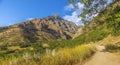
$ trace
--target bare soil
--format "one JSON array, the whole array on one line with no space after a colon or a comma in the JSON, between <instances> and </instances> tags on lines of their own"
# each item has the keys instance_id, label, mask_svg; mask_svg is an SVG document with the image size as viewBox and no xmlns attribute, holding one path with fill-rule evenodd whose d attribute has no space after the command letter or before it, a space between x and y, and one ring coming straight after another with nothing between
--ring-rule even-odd
<instances>
[{"instance_id":1,"label":"bare soil","mask_svg":"<svg viewBox=\"0 0 120 65\"><path fill-rule=\"evenodd\" d=\"M105 51L105 47L103 46L98 45L96 46L98 50L99 51L95 53L94 56L90 57L92 58L86 62L85 63L84 65L120 65L120 54L112 53Z\"/></svg>"}]
</instances>

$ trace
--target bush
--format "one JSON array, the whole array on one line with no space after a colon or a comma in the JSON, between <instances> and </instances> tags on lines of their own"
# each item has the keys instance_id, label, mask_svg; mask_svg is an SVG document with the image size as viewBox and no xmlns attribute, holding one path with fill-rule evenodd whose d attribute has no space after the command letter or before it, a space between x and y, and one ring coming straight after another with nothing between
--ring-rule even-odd
<instances>
[{"instance_id":1,"label":"bush","mask_svg":"<svg viewBox=\"0 0 120 65\"><path fill-rule=\"evenodd\" d=\"M107 50L112 52L113 51L120 51L120 46L113 44L107 44L105 45L106 49Z\"/></svg>"},{"instance_id":2,"label":"bush","mask_svg":"<svg viewBox=\"0 0 120 65\"><path fill-rule=\"evenodd\" d=\"M5 54L10 54L15 52L15 50L8 50L8 52L7 50Z\"/></svg>"},{"instance_id":3,"label":"bush","mask_svg":"<svg viewBox=\"0 0 120 65\"><path fill-rule=\"evenodd\" d=\"M0 50L7 50L7 45L2 45L1 47L0 45Z\"/></svg>"},{"instance_id":4,"label":"bush","mask_svg":"<svg viewBox=\"0 0 120 65\"><path fill-rule=\"evenodd\" d=\"M20 45L21 48L25 48L30 46L32 45L28 43L24 43Z\"/></svg>"}]
</instances>

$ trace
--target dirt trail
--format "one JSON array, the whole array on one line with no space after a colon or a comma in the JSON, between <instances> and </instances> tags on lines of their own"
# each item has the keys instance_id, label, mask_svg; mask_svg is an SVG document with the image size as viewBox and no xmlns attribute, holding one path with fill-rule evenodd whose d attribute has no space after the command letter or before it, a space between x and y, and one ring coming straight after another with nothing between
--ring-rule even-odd
<instances>
[{"instance_id":1,"label":"dirt trail","mask_svg":"<svg viewBox=\"0 0 120 65\"><path fill-rule=\"evenodd\" d=\"M120 53L119 55L114 53L107 52L103 51L105 50L105 47L103 46L98 45L96 46L98 50L98 52L96 52L94 56L88 61L83 65L120 65Z\"/></svg>"}]
</instances>

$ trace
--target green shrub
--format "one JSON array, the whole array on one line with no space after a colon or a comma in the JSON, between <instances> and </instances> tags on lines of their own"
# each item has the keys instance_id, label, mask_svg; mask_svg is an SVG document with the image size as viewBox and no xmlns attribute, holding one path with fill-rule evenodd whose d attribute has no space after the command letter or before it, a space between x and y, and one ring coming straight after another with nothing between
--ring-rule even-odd
<instances>
[{"instance_id":1,"label":"green shrub","mask_svg":"<svg viewBox=\"0 0 120 65\"><path fill-rule=\"evenodd\" d=\"M120 51L120 46L113 44L107 44L105 45L106 49L106 50L111 51Z\"/></svg>"},{"instance_id":2,"label":"green shrub","mask_svg":"<svg viewBox=\"0 0 120 65\"><path fill-rule=\"evenodd\" d=\"M20 47L23 48L25 48L31 46L31 44L29 43L22 43L24 44L21 43Z\"/></svg>"},{"instance_id":3,"label":"green shrub","mask_svg":"<svg viewBox=\"0 0 120 65\"><path fill-rule=\"evenodd\" d=\"M0 48L1 52L3 50L7 50L7 45L1 45Z\"/></svg>"}]
</instances>

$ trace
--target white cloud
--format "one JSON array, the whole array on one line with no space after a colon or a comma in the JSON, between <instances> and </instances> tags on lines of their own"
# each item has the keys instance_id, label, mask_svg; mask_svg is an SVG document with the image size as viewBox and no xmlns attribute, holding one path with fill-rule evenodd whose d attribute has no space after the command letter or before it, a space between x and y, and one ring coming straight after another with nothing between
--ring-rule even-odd
<instances>
[{"instance_id":1,"label":"white cloud","mask_svg":"<svg viewBox=\"0 0 120 65\"><path fill-rule=\"evenodd\" d=\"M28 18L25 20L32 20L36 18L34 18Z\"/></svg>"},{"instance_id":2,"label":"white cloud","mask_svg":"<svg viewBox=\"0 0 120 65\"><path fill-rule=\"evenodd\" d=\"M75 8L74 7L72 4L68 4L70 5L64 7L64 8L66 11L70 11Z\"/></svg>"},{"instance_id":3,"label":"white cloud","mask_svg":"<svg viewBox=\"0 0 120 65\"><path fill-rule=\"evenodd\" d=\"M76 6L78 6L79 10L80 9L84 7L84 5L80 3L77 3Z\"/></svg>"},{"instance_id":4,"label":"white cloud","mask_svg":"<svg viewBox=\"0 0 120 65\"><path fill-rule=\"evenodd\" d=\"M82 20L80 19L82 18L78 17L78 15L77 11L75 11L71 14L73 15L65 15L63 18L66 20L71 21L77 24Z\"/></svg>"},{"instance_id":5,"label":"white cloud","mask_svg":"<svg viewBox=\"0 0 120 65\"><path fill-rule=\"evenodd\" d=\"M75 23L78 25L83 25L81 21L81 17L78 17L80 13L81 13L84 6L83 4L79 3L78 3L75 5L79 8L76 9L72 6L74 5L70 6L72 5L65 6L65 10L71 11L69 10L74 9L76 10L73 11L71 15L67 15L63 16L63 19L74 22Z\"/></svg>"}]
</instances>

